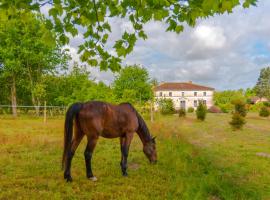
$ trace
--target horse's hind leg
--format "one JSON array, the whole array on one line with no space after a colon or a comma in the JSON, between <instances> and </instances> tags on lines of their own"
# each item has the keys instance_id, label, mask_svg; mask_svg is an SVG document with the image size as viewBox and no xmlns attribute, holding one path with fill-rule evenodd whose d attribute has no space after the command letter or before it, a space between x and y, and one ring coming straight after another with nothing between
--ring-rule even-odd
<instances>
[{"instance_id":1,"label":"horse's hind leg","mask_svg":"<svg viewBox=\"0 0 270 200\"><path fill-rule=\"evenodd\" d=\"M66 182L70 182L72 181L71 172L70 173L72 159L78 146L80 143L84 135L82 131L81 131L77 125L75 125L75 128L74 137L72 141L71 147L71 151L69 152L68 152L66 164L64 175L64 178L68 181Z\"/></svg>"},{"instance_id":2,"label":"horse's hind leg","mask_svg":"<svg viewBox=\"0 0 270 200\"><path fill-rule=\"evenodd\" d=\"M98 140L98 137L96 136L88 136L87 138L88 140L86 148L84 153L85 159L86 170L86 174L87 178L88 178L93 181L95 181L98 179L93 175L92 170L91 164L92 156L92 155Z\"/></svg>"}]
</instances>

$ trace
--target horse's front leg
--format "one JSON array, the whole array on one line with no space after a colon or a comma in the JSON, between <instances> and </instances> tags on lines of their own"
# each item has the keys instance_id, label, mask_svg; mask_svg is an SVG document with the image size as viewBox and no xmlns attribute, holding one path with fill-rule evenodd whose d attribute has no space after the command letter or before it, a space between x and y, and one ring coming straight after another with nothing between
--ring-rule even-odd
<instances>
[{"instance_id":1,"label":"horse's front leg","mask_svg":"<svg viewBox=\"0 0 270 200\"><path fill-rule=\"evenodd\" d=\"M88 137L88 142L84 153L85 159L86 170L86 174L87 178L88 178L93 181L97 181L97 178L93 175L92 170L91 164L92 156L94 150L97 143L98 137Z\"/></svg>"},{"instance_id":2,"label":"horse's front leg","mask_svg":"<svg viewBox=\"0 0 270 200\"><path fill-rule=\"evenodd\" d=\"M122 172L123 177L128 175L127 172L127 161L129 150L130 144L133 137L133 133L129 133L128 135L127 133L125 137L121 137L120 139L121 149L121 160L120 164Z\"/></svg>"}]
</instances>

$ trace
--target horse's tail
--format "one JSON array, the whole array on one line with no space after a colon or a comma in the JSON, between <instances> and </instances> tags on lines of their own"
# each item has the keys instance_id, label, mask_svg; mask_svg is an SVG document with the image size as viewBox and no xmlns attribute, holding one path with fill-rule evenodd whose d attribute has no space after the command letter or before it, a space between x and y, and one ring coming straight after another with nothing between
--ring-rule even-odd
<instances>
[{"instance_id":1,"label":"horse's tail","mask_svg":"<svg viewBox=\"0 0 270 200\"><path fill-rule=\"evenodd\" d=\"M73 120L74 116L76 116L80 110L82 106L82 104L80 103L73 103L68 109L66 113L65 123L64 128L64 148L62 160L62 170L65 166L65 163L67 155L67 154L71 149L71 145L73 133Z\"/></svg>"}]
</instances>

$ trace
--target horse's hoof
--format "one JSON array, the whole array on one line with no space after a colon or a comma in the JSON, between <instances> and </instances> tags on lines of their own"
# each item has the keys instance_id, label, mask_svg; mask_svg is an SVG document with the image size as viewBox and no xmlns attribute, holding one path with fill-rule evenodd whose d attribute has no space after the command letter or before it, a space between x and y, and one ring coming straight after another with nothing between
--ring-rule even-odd
<instances>
[{"instance_id":1,"label":"horse's hoof","mask_svg":"<svg viewBox=\"0 0 270 200\"><path fill-rule=\"evenodd\" d=\"M91 177L88 179L94 182L98 180L95 176Z\"/></svg>"},{"instance_id":2,"label":"horse's hoof","mask_svg":"<svg viewBox=\"0 0 270 200\"><path fill-rule=\"evenodd\" d=\"M66 179L66 182L72 182L72 180L73 182L72 177L68 177L64 179Z\"/></svg>"},{"instance_id":3,"label":"horse's hoof","mask_svg":"<svg viewBox=\"0 0 270 200\"><path fill-rule=\"evenodd\" d=\"M125 177L127 177L129 175L126 173L121 174Z\"/></svg>"}]
</instances>

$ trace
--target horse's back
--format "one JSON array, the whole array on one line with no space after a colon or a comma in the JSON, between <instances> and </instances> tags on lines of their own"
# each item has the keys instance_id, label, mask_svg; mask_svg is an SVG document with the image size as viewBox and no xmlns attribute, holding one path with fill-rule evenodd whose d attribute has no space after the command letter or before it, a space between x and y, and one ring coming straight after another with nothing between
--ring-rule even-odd
<instances>
[{"instance_id":1,"label":"horse's back","mask_svg":"<svg viewBox=\"0 0 270 200\"><path fill-rule=\"evenodd\" d=\"M117 105L110 104L105 102L97 101L91 101L83 104L78 116L79 121L82 128L85 132L97 132L101 135L105 137L118 137L128 132L136 132L138 126L138 122L136 112L132 105L128 103L124 103Z\"/></svg>"}]
</instances>

